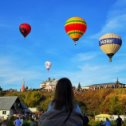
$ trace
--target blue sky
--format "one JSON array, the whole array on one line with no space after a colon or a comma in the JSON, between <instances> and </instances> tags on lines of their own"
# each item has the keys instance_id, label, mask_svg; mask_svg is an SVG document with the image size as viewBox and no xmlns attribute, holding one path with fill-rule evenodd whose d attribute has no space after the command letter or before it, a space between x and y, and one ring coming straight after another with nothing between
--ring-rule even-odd
<instances>
[{"instance_id":1,"label":"blue sky","mask_svg":"<svg viewBox=\"0 0 126 126\"><path fill-rule=\"evenodd\" d=\"M73 85L78 85L79 81L83 87L84 86L97 83L115 82L118 77L121 83L126 83L126 43L125 45L126 37L126 0L96 0L92 1L86 0L40 0L35 1L27 0L20 0L22 1L12 0L14 1L5 0L1 1L0 8L0 74L0 86L5 89L11 88L15 88L19 89L21 86L24 79L26 85L31 88L39 88L40 83L45 80L49 77L58 79L62 77L67 77L71 79ZM114 55L112 64L108 61L108 57L100 50L98 42L101 35L111 32L118 34L122 37L123 44L119 51ZM76 47L73 42L65 32L64 25L67 19L74 16L79 16L86 20L87 24L87 31L78 42ZM31 33L25 38L24 38L19 31L19 25L24 22L29 23L32 27ZM49 73L46 70L44 64L46 60L50 60L52 63L52 67Z\"/></svg>"}]
</instances>

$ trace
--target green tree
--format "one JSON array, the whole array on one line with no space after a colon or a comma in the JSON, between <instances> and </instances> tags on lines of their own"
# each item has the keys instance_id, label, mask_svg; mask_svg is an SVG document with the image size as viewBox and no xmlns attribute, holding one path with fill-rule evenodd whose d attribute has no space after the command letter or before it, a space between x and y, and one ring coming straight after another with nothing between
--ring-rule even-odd
<instances>
[{"instance_id":1,"label":"green tree","mask_svg":"<svg viewBox=\"0 0 126 126\"><path fill-rule=\"evenodd\" d=\"M26 105L30 107L34 107L39 104L40 98L41 100L41 96L40 92L34 91L28 91L25 96L24 101Z\"/></svg>"},{"instance_id":2,"label":"green tree","mask_svg":"<svg viewBox=\"0 0 126 126\"><path fill-rule=\"evenodd\" d=\"M79 82L77 90L80 90L81 89L81 85L80 82Z\"/></svg>"},{"instance_id":3,"label":"green tree","mask_svg":"<svg viewBox=\"0 0 126 126\"><path fill-rule=\"evenodd\" d=\"M1 86L0 87L0 91L2 91L3 90Z\"/></svg>"},{"instance_id":4,"label":"green tree","mask_svg":"<svg viewBox=\"0 0 126 126\"><path fill-rule=\"evenodd\" d=\"M109 110L111 114L121 114L123 110L122 105L119 101L119 100L118 96L114 96L112 97L111 97L109 106Z\"/></svg>"},{"instance_id":5,"label":"green tree","mask_svg":"<svg viewBox=\"0 0 126 126\"><path fill-rule=\"evenodd\" d=\"M41 111L47 111L48 106L52 99L49 95L47 98L46 96L46 99L41 101L40 103L37 107L38 110Z\"/></svg>"},{"instance_id":6,"label":"green tree","mask_svg":"<svg viewBox=\"0 0 126 126\"><path fill-rule=\"evenodd\" d=\"M27 85L25 89L26 89L26 91L29 89Z\"/></svg>"}]
</instances>

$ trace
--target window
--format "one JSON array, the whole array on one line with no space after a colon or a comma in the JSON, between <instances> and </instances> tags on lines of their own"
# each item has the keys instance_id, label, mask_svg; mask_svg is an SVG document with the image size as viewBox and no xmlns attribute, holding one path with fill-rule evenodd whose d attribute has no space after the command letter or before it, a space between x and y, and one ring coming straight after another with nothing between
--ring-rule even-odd
<instances>
[{"instance_id":1,"label":"window","mask_svg":"<svg viewBox=\"0 0 126 126\"><path fill-rule=\"evenodd\" d=\"M6 114L6 111L3 111L2 114Z\"/></svg>"}]
</instances>

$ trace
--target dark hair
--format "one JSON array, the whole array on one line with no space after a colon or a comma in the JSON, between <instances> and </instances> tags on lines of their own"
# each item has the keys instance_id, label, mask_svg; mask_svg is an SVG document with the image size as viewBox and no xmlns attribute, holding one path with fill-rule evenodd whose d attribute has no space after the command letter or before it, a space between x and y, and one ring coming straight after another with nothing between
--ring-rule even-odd
<instances>
[{"instance_id":1,"label":"dark hair","mask_svg":"<svg viewBox=\"0 0 126 126\"><path fill-rule=\"evenodd\" d=\"M109 121L109 118L106 118L107 121Z\"/></svg>"},{"instance_id":2,"label":"dark hair","mask_svg":"<svg viewBox=\"0 0 126 126\"><path fill-rule=\"evenodd\" d=\"M71 81L67 78L62 78L58 80L55 91L54 99L52 103L53 104L54 102L54 108L58 110L61 110L64 106L67 112L71 112L73 109L73 94L72 85Z\"/></svg>"}]
</instances>

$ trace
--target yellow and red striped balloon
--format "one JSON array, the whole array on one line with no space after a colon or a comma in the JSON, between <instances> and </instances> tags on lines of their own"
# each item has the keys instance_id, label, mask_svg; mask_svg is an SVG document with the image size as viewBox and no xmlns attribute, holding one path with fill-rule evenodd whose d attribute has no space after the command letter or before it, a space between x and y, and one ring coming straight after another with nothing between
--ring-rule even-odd
<instances>
[{"instance_id":1,"label":"yellow and red striped balloon","mask_svg":"<svg viewBox=\"0 0 126 126\"><path fill-rule=\"evenodd\" d=\"M70 18L66 21L65 26L65 30L66 32L72 40L74 40L75 43L79 40L86 31L87 27L87 25L84 19L83 19L79 17L74 17Z\"/></svg>"}]
</instances>

